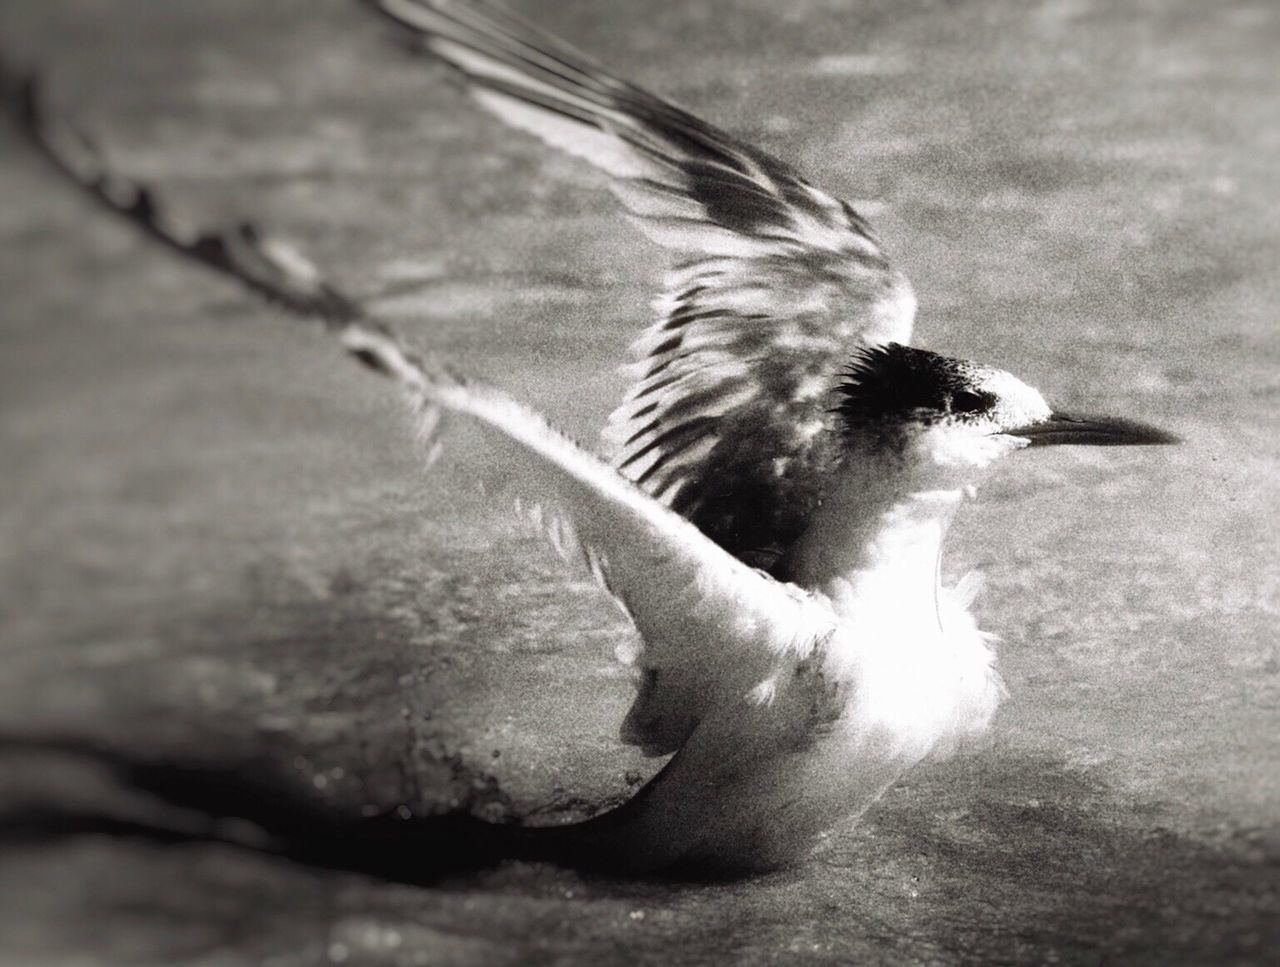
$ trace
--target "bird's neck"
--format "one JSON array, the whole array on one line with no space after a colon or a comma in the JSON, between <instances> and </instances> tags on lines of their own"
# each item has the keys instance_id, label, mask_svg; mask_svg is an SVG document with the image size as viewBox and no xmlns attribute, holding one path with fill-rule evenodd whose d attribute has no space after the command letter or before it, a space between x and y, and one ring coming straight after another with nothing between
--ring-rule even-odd
<instances>
[{"instance_id":1,"label":"bird's neck","mask_svg":"<svg viewBox=\"0 0 1280 967\"><path fill-rule=\"evenodd\" d=\"M892 594L895 607L921 607L933 611L937 589L939 559L945 534L966 491L966 481L933 466L909 464L894 454L859 459L839 473L838 483L814 515L811 525L788 554L784 565L787 579L826 595L839 610L865 607L868 598Z\"/></svg>"}]
</instances>

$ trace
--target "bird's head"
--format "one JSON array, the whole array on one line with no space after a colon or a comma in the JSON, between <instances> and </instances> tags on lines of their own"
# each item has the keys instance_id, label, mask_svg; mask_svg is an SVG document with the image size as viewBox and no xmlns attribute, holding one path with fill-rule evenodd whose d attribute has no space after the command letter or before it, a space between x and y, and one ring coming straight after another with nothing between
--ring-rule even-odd
<instances>
[{"instance_id":1,"label":"bird's head","mask_svg":"<svg viewBox=\"0 0 1280 967\"><path fill-rule=\"evenodd\" d=\"M1003 370L894 343L862 349L837 389L839 400L836 409L848 434L881 450L916 456L937 467L951 467L961 470L984 467L998 457L1025 447L1064 444L1120 445L1151 445L1177 442L1177 438L1156 428L1124 419L1070 414L1053 409L1035 389Z\"/></svg>"}]
</instances>

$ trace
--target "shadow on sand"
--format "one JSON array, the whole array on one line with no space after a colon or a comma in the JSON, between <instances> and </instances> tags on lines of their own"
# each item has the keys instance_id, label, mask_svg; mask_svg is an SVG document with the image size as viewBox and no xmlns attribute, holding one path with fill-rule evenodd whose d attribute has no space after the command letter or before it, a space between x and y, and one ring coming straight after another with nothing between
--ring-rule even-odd
<instances>
[{"instance_id":1,"label":"shadow on sand","mask_svg":"<svg viewBox=\"0 0 1280 967\"><path fill-rule=\"evenodd\" d=\"M104 770L122 796L106 795L104 805L78 803L75 807L27 795L0 806L0 844L46 841L70 836L98 834L166 843L217 842L278 856L318 868L357 872L391 882L426 885L445 877L485 869L509 859L537 859L569 865L569 858L547 855L546 848L531 849L523 826L487 822L461 811L416 817L396 808L370 816L316 796L282 768L279 757L266 755L235 761L139 757L89 740L0 736L0 762L19 758L29 770L52 761L93 774L90 784L100 790Z\"/></svg>"},{"instance_id":2,"label":"shadow on sand","mask_svg":"<svg viewBox=\"0 0 1280 967\"><path fill-rule=\"evenodd\" d=\"M842 882L841 915L917 936L927 931L931 947L964 960L1039 959L1047 950L1073 961L1094 959L1100 953L1156 961L1245 961L1262 958L1280 942L1280 851L1269 831L1230 831L1194 839L1160 827L1156 808L1124 802L1097 780L1044 760L991 756L935 769L893 793L854 830L832 838L805 873L762 878L761 887L805 879ZM368 816L333 807L285 777L273 759L218 762L143 761L82 740L11 738L0 741L0 760L61 761L106 774L135 797L130 808L101 811L29 800L0 812L0 844L46 842L87 833L168 843L223 842L322 869L352 871L389 882L429 885L479 872L510 859L536 859L573 866L572 858L544 851L531 857L524 828L452 813L433 817ZM908 874L915 900L908 911L884 881ZM624 882L596 873L591 880L604 892L655 889ZM664 883L673 890L700 889L685 873Z\"/></svg>"}]
</instances>

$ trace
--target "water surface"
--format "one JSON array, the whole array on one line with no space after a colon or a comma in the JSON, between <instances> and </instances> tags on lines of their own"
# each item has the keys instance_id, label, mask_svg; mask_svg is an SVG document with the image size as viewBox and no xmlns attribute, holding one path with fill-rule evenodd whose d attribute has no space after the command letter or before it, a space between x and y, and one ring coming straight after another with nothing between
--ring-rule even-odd
<instances>
[{"instance_id":1,"label":"water surface","mask_svg":"<svg viewBox=\"0 0 1280 967\"><path fill-rule=\"evenodd\" d=\"M0 959L12 964L606 963L1265 962L1280 942L1280 655L1277 651L1277 289L1280 249L1278 10L1269 2L865 2L609 4L525 2L519 8L630 75L797 163L826 188L863 203L919 290L921 344L1008 367L1066 406L1123 413L1171 427L1188 439L1176 450L1031 453L1013 460L958 522L945 568L986 573L980 620L996 633L1011 696L985 746L916 772L802 870L736 884L619 883L522 863L425 887L313 868L213 845L158 845L96 836L6 847L0 866ZM1 732L33 739L89 740L125 756L191 762L271 780L335 811L469 809L487 817L580 815L625 795L655 767L615 742L631 687L611 656L629 631L595 589L509 520L496 468L464 429L432 472L422 474L398 401L324 342L217 280L180 265L65 192L9 138L0 143L0 274L6 295L0 375ZM630 230L588 170L478 115L436 72L402 57L353 2L9 3L0 14L8 55L48 65L58 100L99 130L114 161L165 186L192 219L259 218L304 246L348 288L372 296L416 338L510 388L589 441L624 388L616 369L662 270L662 256ZM29 750L6 754L0 805L54 801L146 810L91 763Z\"/></svg>"}]
</instances>

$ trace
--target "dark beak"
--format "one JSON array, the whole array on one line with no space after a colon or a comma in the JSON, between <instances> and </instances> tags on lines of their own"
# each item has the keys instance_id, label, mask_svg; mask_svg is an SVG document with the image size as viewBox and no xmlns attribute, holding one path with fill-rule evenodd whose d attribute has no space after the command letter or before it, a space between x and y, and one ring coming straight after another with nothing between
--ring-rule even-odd
<instances>
[{"instance_id":1,"label":"dark beak","mask_svg":"<svg viewBox=\"0 0 1280 967\"><path fill-rule=\"evenodd\" d=\"M1177 436L1149 425L1124 419L1070 414L1056 411L1046 420L1006 432L1010 435L1029 439L1031 447L1040 446L1074 444L1093 445L1161 445L1181 442Z\"/></svg>"}]
</instances>

